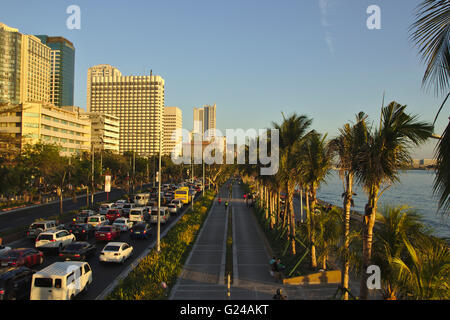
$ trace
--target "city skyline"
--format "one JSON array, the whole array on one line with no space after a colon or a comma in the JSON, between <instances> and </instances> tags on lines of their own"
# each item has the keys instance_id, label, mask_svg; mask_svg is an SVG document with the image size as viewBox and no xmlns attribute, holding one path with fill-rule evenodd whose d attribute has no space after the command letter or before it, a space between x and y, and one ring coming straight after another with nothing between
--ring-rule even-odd
<instances>
[{"instance_id":1,"label":"city skyline","mask_svg":"<svg viewBox=\"0 0 450 320\"><path fill-rule=\"evenodd\" d=\"M349 121L361 110L369 114L371 121L376 125L384 93L386 104L393 100L408 105L409 112L420 115L422 120L432 121L443 98L422 90L421 83L424 68L415 49L408 39L408 31L418 0L400 4L386 1L375 1L382 8L382 30L368 30L365 25L369 1L354 1L344 4L333 1L314 1L303 4L288 1L278 8L274 2L261 2L256 12L252 3L239 4L234 1L224 6L196 1L191 8L182 3L175 3L178 8L174 25L160 29L152 44L137 41L148 28L155 27L172 12L173 7L159 3L136 1L126 15L121 14L124 10L122 4L108 4L108 9L114 18L111 22L97 18L103 6L80 0L78 4L83 12L81 30L69 30L65 26L67 2L47 2L43 5L30 4L26 12L19 14L14 13L21 3L17 2L5 4L0 21L27 34L48 34L62 36L72 42L77 49L75 85L75 105L86 108L86 80L87 68L102 63L115 65L125 74L148 74L151 68L167 81L166 105L176 105L185 111L184 123L192 123L191 109L208 101L214 101L221 106L217 115L217 128L264 128L282 120L282 112L287 115L295 112L313 117L313 127L321 132L327 132L330 138L337 134L337 129ZM130 52L116 44L114 38L127 33L129 43L137 44L137 50ZM435 141L430 141L415 154L415 158L431 158ZM203 15L214 16L215 24L207 27L198 19L192 19ZM447 119L442 114L436 124L436 133L441 134ZM151 22L142 19L143 13L151 11L155 17ZM186 31L191 35L184 41L181 37ZM43 20L48 14L59 19ZM209 49L203 52L194 50L202 46ZM195 11L202 5L201 15ZM183 47L182 54L174 49ZM233 21L228 30L224 26ZM176 28L182 25L187 30ZM162 47L154 45L159 41ZM123 22L113 25L113 21ZM32 15L37 12L43 15Z\"/></svg>"}]
</instances>

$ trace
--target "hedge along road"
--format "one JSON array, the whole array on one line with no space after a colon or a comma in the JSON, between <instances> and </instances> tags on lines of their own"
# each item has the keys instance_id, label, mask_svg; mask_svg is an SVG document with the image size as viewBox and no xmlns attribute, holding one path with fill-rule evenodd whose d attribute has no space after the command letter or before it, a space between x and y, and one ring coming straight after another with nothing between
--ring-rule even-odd
<instances>
[{"instance_id":1,"label":"hedge along road","mask_svg":"<svg viewBox=\"0 0 450 320\"><path fill-rule=\"evenodd\" d=\"M87 292L79 295L76 299L81 300L94 300L107 289L110 284L125 270L132 264L134 260L138 257L155 242L157 229L156 224L151 224L151 237L146 240L130 239L129 232L122 232L119 239L113 240L119 242L125 242L129 244L133 247L133 255L122 264L110 263L101 264L99 261L99 255L101 251L108 242L102 241L97 241L94 239L89 239L88 242L95 244L97 251L93 257L86 259L86 260L91 266L93 274L93 281ZM50 265L55 262L59 261L57 254L48 252L44 252L44 261L43 265L32 268L37 271L42 269ZM175 219L184 215L191 206L189 205L183 207L181 212L177 216L173 214L166 224L161 224L161 233L163 233L166 229L171 228ZM24 247L34 247L33 243L26 239L14 243L13 248ZM196 199L199 195L197 193Z\"/></svg>"},{"instance_id":2,"label":"hedge along road","mask_svg":"<svg viewBox=\"0 0 450 320\"><path fill-rule=\"evenodd\" d=\"M4 213L0 213L0 232L9 229L14 229L31 225L36 219L45 219L48 217L54 216L59 214L60 206L59 200L58 202L40 205ZM73 210L78 210L81 208L86 206L86 194L77 198L77 203L74 203L72 198L63 200L63 211L66 212ZM119 189L112 189L108 196L108 197L111 202L125 194L127 190ZM94 202L105 202L107 197L106 192L101 192L94 195ZM143 187L144 189L152 184L144 184Z\"/></svg>"}]
</instances>

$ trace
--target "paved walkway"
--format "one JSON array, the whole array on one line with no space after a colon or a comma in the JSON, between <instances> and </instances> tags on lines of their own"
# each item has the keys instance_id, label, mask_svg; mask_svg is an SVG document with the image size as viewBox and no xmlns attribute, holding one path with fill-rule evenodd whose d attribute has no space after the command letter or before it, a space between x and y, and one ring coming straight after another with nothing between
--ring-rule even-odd
<instances>
[{"instance_id":1,"label":"paved walkway","mask_svg":"<svg viewBox=\"0 0 450 320\"><path fill-rule=\"evenodd\" d=\"M306 299L330 299L336 291L337 285L314 285L304 286L284 285L276 281L270 276L268 263L272 255L264 234L251 209L247 207L243 198L243 191L239 185L233 185L233 198L230 202L232 215L233 247L233 279L230 291L230 300L271 300L278 287L283 289L289 300ZM170 299L205 300L227 300L227 287L224 280L225 276L226 240L228 221L223 204L223 200L228 194L228 189L224 187L219 194L222 200L222 205L218 205L216 200L188 258L176 284L170 293Z\"/></svg>"}]
</instances>

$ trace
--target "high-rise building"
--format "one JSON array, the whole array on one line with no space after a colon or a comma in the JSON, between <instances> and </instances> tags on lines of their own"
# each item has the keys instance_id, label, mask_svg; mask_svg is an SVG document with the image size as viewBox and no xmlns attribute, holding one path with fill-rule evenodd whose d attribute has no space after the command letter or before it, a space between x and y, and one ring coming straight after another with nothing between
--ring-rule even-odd
<instances>
[{"instance_id":1,"label":"high-rise building","mask_svg":"<svg viewBox=\"0 0 450 320\"><path fill-rule=\"evenodd\" d=\"M164 87L165 83L163 78L157 75L147 76L122 76L120 72L114 67L107 65L99 65L88 69L88 89L87 93L88 111L93 112L112 115L118 117L120 122L120 129L119 152L133 151L142 156L150 156L159 154L160 144L163 150L163 137Z\"/></svg>"},{"instance_id":2,"label":"high-rise building","mask_svg":"<svg viewBox=\"0 0 450 320\"><path fill-rule=\"evenodd\" d=\"M46 35L37 35L41 42L51 48L51 64L50 87L50 101L53 105L60 106L72 106L74 102L74 83L75 49L73 43L62 37L50 37Z\"/></svg>"},{"instance_id":3,"label":"high-rise building","mask_svg":"<svg viewBox=\"0 0 450 320\"><path fill-rule=\"evenodd\" d=\"M206 132L211 129L216 129L216 104L213 105L206 105L200 108L194 108L194 119L193 133L198 133L202 134L204 138L208 139L215 136L215 132Z\"/></svg>"},{"instance_id":4,"label":"high-rise building","mask_svg":"<svg viewBox=\"0 0 450 320\"><path fill-rule=\"evenodd\" d=\"M181 155L182 151L182 111L177 107L165 107L164 110L163 126L164 128L163 132L164 140L164 150L163 154L167 155L171 155L172 153L177 156Z\"/></svg>"},{"instance_id":5,"label":"high-rise building","mask_svg":"<svg viewBox=\"0 0 450 320\"><path fill-rule=\"evenodd\" d=\"M11 28L0 22L0 99L0 103L6 103L19 104L21 99L20 81L21 77L21 66L22 34L18 33L18 29Z\"/></svg>"}]
</instances>

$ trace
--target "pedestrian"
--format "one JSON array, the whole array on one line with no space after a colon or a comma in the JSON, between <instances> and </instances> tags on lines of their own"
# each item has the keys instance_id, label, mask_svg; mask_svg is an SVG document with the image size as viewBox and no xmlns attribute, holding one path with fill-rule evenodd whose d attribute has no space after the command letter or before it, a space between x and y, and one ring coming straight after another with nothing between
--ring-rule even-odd
<instances>
[{"instance_id":1,"label":"pedestrian","mask_svg":"<svg viewBox=\"0 0 450 320\"><path fill-rule=\"evenodd\" d=\"M269 261L269 268L270 268L269 270L272 277L274 276L273 268L273 264L276 262L276 258L275 257L271 257L273 258Z\"/></svg>"},{"instance_id":2,"label":"pedestrian","mask_svg":"<svg viewBox=\"0 0 450 320\"><path fill-rule=\"evenodd\" d=\"M273 297L274 300L287 300L287 296L284 296L281 288L280 288L278 289L277 289L276 293Z\"/></svg>"},{"instance_id":3,"label":"pedestrian","mask_svg":"<svg viewBox=\"0 0 450 320\"><path fill-rule=\"evenodd\" d=\"M284 265L281 264L281 260L278 258L272 265L272 269L274 276L275 280L277 281L282 280L282 276L281 271L285 269Z\"/></svg>"}]
</instances>

